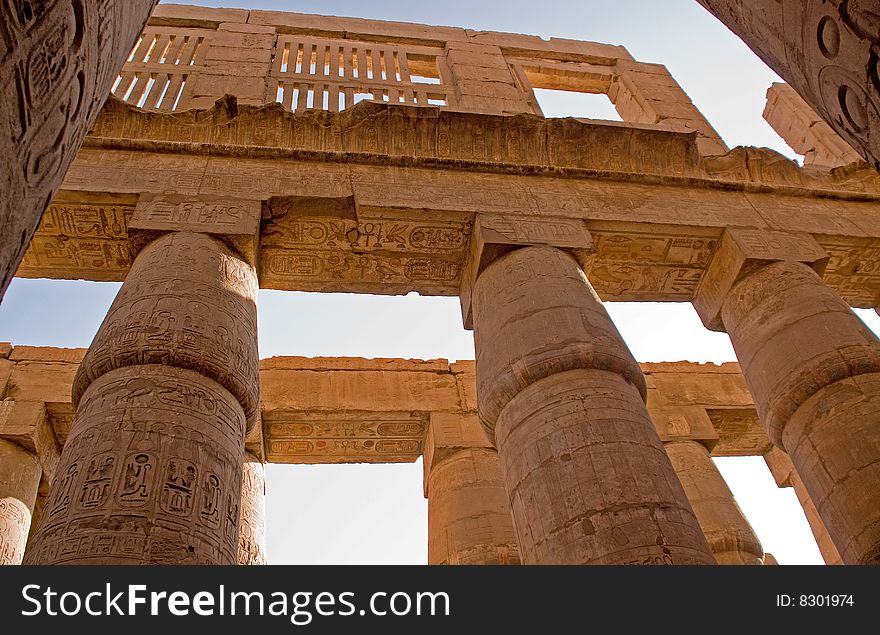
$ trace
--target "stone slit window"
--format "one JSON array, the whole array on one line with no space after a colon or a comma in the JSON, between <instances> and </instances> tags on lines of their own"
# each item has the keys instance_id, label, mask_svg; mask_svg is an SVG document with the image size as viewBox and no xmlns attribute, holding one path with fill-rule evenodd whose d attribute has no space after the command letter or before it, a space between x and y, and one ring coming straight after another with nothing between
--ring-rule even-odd
<instances>
[{"instance_id":1,"label":"stone slit window","mask_svg":"<svg viewBox=\"0 0 880 635\"><path fill-rule=\"evenodd\" d=\"M275 82L275 101L291 111L315 109L337 112L348 108L365 99L390 103L446 106L449 102L449 90L441 78L440 60L443 50L390 43L326 39L298 36L281 36L276 47L277 51L270 76Z\"/></svg>"},{"instance_id":2,"label":"stone slit window","mask_svg":"<svg viewBox=\"0 0 880 635\"><path fill-rule=\"evenodd\" d=\"M185 93L189 76L203 67L211 32L205 29L187 29L156 27L148 27L139 38L132 49L126 63L112 86L111 93L116 97L136 107L154 111L171 112L180 109Z\"/></svg>"}]
</instances>

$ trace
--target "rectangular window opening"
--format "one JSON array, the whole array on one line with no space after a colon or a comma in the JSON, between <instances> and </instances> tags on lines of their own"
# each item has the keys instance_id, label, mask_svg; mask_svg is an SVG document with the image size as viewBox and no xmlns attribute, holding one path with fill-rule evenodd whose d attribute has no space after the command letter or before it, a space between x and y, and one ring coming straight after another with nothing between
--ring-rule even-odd
<instances>
[{"instance_id":1,"label":"rectangular window opening","mask_svg":"<svg viewBox=\"0 0 880 635\"><path fill-rule=\"evenodd\" d=\"M189 43L190 37L184 35L183 42L177 51L177 55L174 62L175 65L179 65L181 61L183 52L187 47Z\"/></svg>"},{"instance_id":2,"label":"rectangular window opening","mask_svg":"<svg viewBox=\"0 0 880 635\"><path fill-rule=\"evenodd\" d=\"M178 105L186 84L187 79L187 75L184 75L179 89L175 97L171 110L177 110Z\"/></svg>"},{"instance_id":3,"label":"rectangular window opening","mask_svg":"<svg viewBox=\"0 0 880 635\"><path fill-rule=\"evenodd\" d=\"M127 62L131 62L134 61L134 56L136 51L143 41L145 35L141 34L138 38L127 59Z\"/></svg>"},{"instance_id":4,"label":"rectangular window opening","mask_svg":"<svg viewBox=\"0 0 880 635\"><path fill-rule=\"evenodd\" d=\"M286 43L283 50L282 55L280 70L281 73L286 73L288 69L290 53L290 43Z\"/></svg>"},{"instance_id":5,"label":"rectangular window opening","mask_svg":"<svg viewBox=\"0 0 880 635\"><path fill-rule=\"evenodd\" d=\"M199 51L203 43L204 39L202 36L198 38L190 59L189 64L191 66L195 65L196 58Z\"/></svg>"},{"instance_id":6,"label":"rectangular window opening","mask_svg":"<svg viewBox=\"0 0 880 635\"><path fill-rule=\"evenodd\" d=\"M151 75L141 95L136 104L138 108L143 108L148 96L156 81L154 76Z\"/></svg>"},{"instance_id":7,"label":"rectangular window opening","mask_svg":"<svg viewBox=\"0 0 880 635\"><path fill-rule=\"evenodd\" d=\"M150 45L143 60L137 60L146 63L150 61L152 53L158 41L159 37L158 35L154 36Z\"/></svg>"},{"instance_id":8,"label":"rectangular window opening","mask_svg":"<svg viewBox=\"0 0 880 635\"><path fill-rule=\"evenodd\" d=\"M171 84L171 76L169 75L164 78L164 85L158 98L156 101L155 106L156 108L160 108L165 98L167 92Z\"/></svg>"},{"instance_id":9,"label":"rectangular window opening","mask_svg":"<svg viewBox=\"0 0 880 635\"><path fill-rule=\"evenodd\" d=\"M546 118L560 118L569 117L610 121L623 121L607 94L601 93L592 93L567 90L540 88L534 88L534 94Z\"/></svg>"},{"instance_id":10,"label":"rectangular window opening","mask_svg":"<svg viewBox=\"0 0 880 635\"><path fill-rule=\"evenodd\" d=\"M304 52L302 42L298 46L295 64L294 73L302 73Z\"/></svg>"}]
</instances>

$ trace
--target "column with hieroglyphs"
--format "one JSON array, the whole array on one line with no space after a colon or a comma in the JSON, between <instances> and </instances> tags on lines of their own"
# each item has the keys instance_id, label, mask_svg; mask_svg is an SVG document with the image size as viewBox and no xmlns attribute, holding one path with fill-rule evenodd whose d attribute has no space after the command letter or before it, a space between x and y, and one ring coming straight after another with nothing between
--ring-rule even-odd
<instances>
[{"instance_id":1,"label":"column with hieroglyphs","mask_svg":"<svg viewBox=\"0 0 880 635\"><path fill-rule=\"evenodd\" d=\"M21 564L25 552L30 530L39 513L37 502L40 495L45 493L45 486L52 478L59 454L56 438L47 419L45 404L36 400L0 400L0 564ZM5 389L0 378L0 395Z\"/></svg>"},{"instance_id":2,"label":"column with hieroglyphs","mask_svg":"<svg viewBox=\"0 0 880 635\"><path fill-rule=\"evenodd\" d=\"M428 564L467 565L519 564L520 557L498 454L486 437L475 414L433 412L431 416L424 455L425 493L428 499Z\"/></svg>"},{"instance_id":3,"label":"column with hieroglyphs","mask_svg":"<svg viewBox=\"0 0 880 635\"><path fill-rule=\"evenodd\" d=\"M265 468L260 458L250 452L246 452L242 472L240 519L239 536L237 554L237 565L262 565L267 564L265 536Z\"/></svg>"},{"instance_id":4,"label":"column with hieroglyphs","mask_svg":"<svg viewBox=\"0 0 880 635\"><path fill-rule=\"evenodd\" d=\"M590 249L590 239L583 222L568 219L543 220L540 224L514 218L479 216L475 225L472 249L462 293L465 317L471 313L476 343L478 408L481 423L497 446L523 561L529 563L616 564L632 563L683 564L714 563L713 556L645 408L645 378L574 257L559 247L579 253Z\"/></svg>"},{"instance_id":5,"label":"column with hieroglyphs","mask_svg":"<svg viewBox=\"0 0 880 635\"><path fill-rule=\"evenodd\" d=\"M0 565L20 564L23 559L41 475L41 466L36 456L19 445L0 438Z\"/></svg>"},{"instance_id":6,"label":"column with hieroglyphs","mask_svg":"<svg viewBox=\"0 0 880 635\"><path fill-rule=\"evenodd\" d=\"M94 123L110 89L157 0L63 0L55 2L8 2L0 4L0 37L3 43L0 58L0 72L6 83L0 103L0 118L5 122L0 137L0 156L5 157L0 170L3 195L0 209L0 300L11 280L39 223L44 210L59 187L86 134Z\"/></svg>"},{"instance_id":7,"label":"column with hieroglyphs","mask_svg":"<svg viewBox=\"0 0 880 635\"><path fill-rule=\"evenodd\" d=\"M736 501L731 491L711 457L709 450L703 443L695 440L679 439L665 443L666 451L691 505L718 564L739 564L758 565L763 564L764 552L761 543Z\"/></svg>"},{"instance_id":8,"label":"column with hieroglyphs","mask_svg":"<svg viewBox=\"0 0 880 635\"><path fill-rule=\"evenodd\" d=\"M257 284L254 268L223 242L205 234L186 231L161 235L141 250L78 370L71 393L77 410L39 526L25 559L28 563L235 564L239 533L240 497L246 428L258 418L259 388L255 301Z\"/></svg>"},{"instance_id":9,"label":"column with hieroglyphs","mask_svg":"<svg viewBox=\"0 0 880 635\"><path fill-rule=\"evenodd\" d=\"M770 439L789 455L845 563L880 563L880 493L875 486L880 478L880 341L837 294L820 277L828 256L812 236L762 230L730 229L726 231L693 302L706 327L728 332L762 423Z\"/></svg>"}]
</instances>

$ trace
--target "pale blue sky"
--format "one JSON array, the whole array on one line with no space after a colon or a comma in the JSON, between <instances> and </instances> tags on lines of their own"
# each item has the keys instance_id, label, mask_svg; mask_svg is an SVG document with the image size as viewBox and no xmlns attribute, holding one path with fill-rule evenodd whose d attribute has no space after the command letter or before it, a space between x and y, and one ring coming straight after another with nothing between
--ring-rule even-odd
<instances>
[{"instance_id":1,"label":"pale blue sky","mask_svg":"<svg viewBox=\"0 0 880 635\"><path fill-rule=\"evenodd\" d=\"M625 45L638 60L665 64L728 144L767 146L796 157L761 118L766 88L779 79L734 36L693 0L636 0L559 2L515 0L480 2L456 0L433 2L231 0L191 1L202 6L232 6L406 21L597 41ZM268 466L268 550L271 563L422 563L426 562L427 506L422 494L421 462L409 465L297 466ZM260 357L280 355L474 359L472 334L462 329L457 298L386 297L261 291L259 298ZM23 344L75 347L87 347L118 288L119 284L15 279L0 307L0 340ZM792 490L778 490L760 457L717 461L765 547L784 564L822 562ZM608 308L639 361L731 361L735 359L726 335L705 331L689 304L614 304ZM548 116L600 116L593 99L587 113L581 100L540 96ZM877 331L880 319L872 312L858 312Z\"/></svg>"}]
</instances>

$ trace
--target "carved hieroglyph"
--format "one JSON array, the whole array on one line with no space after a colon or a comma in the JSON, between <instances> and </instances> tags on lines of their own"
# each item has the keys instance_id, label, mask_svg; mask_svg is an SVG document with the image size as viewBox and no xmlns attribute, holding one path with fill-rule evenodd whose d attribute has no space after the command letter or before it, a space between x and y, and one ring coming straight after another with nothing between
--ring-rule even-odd
<instances>
[{"instance_id":1,"label":"carved hieroglyph","mask_svg":"<svg viewBox=\"0 0 880 635\"><path fill-rule=\"evenodd\" d=\"M240 494L246 427L256 424L259 400L254 269L218 241L203 234L180 232L159 237L141 252L73 379L72 398L78 408L29 557L30 562L235 563L239 539Z\"/></svg>"},{"instance_id":2,"label":"carved hieroglyph","mask_svg":"<svg viewBox=\"0 0 880 635\"><path fill-rule=\"evenodd\" d=\"M257 285L254 270L220 242L203 234L179 232L164 236L151 243L138 256L123 286L118 293L81 365L73 386L73 399L75 404L91 381L111 369L130 365L162 364L191 369L215 380L228 389L242 404L249 422L253 422L258 408L258 371L256 308L255 303Z\"/></svg>"},{"instance_id":3,"label":"carved hieroglyph","mask_svg":"<svg viewBox=\"0 0 880 635\"><path fill-rule=\"evenodd\" d=\"M0 73L5 83L0 105L0 118L5 122L0 138L0 156L5 157L0 173L0 189L3 193L0 211L0 299L18 265L46 207L60 184L69 165L108 95L111 85L157 0L63 0L35 2L29 1L0 2Z\"/></svg>"},{"instance_id":4,"label":"carved hieroglyph","mask_svg":"<svg viewBox=\"0 0 880 635\"><path fill-rule=\"evenodd\" d=\"M852 0L848 2L825 2L794 0L767 2L760 0L697 0L735 33L776 72L786 80L835 131L863 156L876 166L880 166L880 67L878 63L877 45L880 41L880 19L875 2L864 0Z\"/></svg>"},{"instance_id":5,"label":"carved hieroglyph","mask_svg":"<svg viewBox=\"0 0 880 635\"><path fill-rule=\"evenodd\" d=\"M267 563L265 539L265 469L259 458L250 452L246 452L242 468L241 499L240 512L239 535L237 551L237 564L242 565L262 565Z\"/></svg>"},{"instance_id":6,"label":"carved hieroglyph","mask_svg":"<svg viewBox=\"0 0 880 635\"><path fill-rule=\"evenodd\" d=\"M24 555L34 507L41 475L40 463L35 455L16 444L0 438L0 565L9 565L20 564Z\"/></svg>"},{"instance_id":7,"label":"carved hieroglyph","mask_svg":"<svg viewBox=\"0 0 880 635\"><path fill-rule=\"evenodd\" d=\"M34 564L88 563L103 564L233 564L236 560L245 418L240 404L222 385L193 371L155 364L124 367L109 371L91 383L82 397L36 534L25 561Z\"/></svg>"},{"instance_id":8,"label":"carved hieroglyph","mask_svg":"<svg viewBox=\"0 0 880 635\"><path fill-rule=\"evenodd\" d=\"M472 292L480 420L498 448L523 561L527 563L594 563L695 564L715 561L644 406L645 379L578 265L570 255L550 247L524 247L499 258L479 274Z\"/></svg>"}]
</instances>

